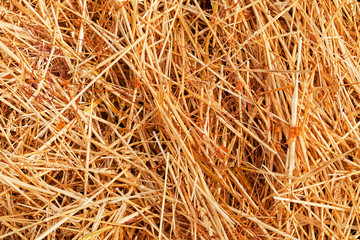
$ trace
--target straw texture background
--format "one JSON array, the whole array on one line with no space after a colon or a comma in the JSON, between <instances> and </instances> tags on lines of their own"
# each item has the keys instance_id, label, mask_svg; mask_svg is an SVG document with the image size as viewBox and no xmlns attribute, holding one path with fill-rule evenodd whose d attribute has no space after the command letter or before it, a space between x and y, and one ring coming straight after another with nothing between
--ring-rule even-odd
<instances>
[{"instance_id":1,"label":"straw texture background","mask_svg":"<svg viewBox=\"0 0 360 240\"><path fill-rule=\"evenodd\" d=\"M0 2L0 239L77 239L81 240L104 239L115 240L140 239L357 239L360 234L359 202L360 182L360 58L360 2L352 0L212 0L10 0Z\"/></svg>"}]
</instances>

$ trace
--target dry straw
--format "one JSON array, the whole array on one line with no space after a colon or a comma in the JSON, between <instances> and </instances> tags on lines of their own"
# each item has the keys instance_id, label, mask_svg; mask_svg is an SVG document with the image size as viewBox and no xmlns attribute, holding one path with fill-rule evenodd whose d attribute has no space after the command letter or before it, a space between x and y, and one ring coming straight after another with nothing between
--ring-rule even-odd
<instances>
[{"instance_id":1,"label":"dry straw","mask_svg":"<svg viewBox=\"0 0 360 240\"><path fill-rule=\"evenodd\" d=\"M111 240L140 239L357 239L360 234L359 202L360 182L360 69L360 3L354 0L253 0L32 0L0 1L0 239L98 239Z\"/></svg>"}]
</instances>

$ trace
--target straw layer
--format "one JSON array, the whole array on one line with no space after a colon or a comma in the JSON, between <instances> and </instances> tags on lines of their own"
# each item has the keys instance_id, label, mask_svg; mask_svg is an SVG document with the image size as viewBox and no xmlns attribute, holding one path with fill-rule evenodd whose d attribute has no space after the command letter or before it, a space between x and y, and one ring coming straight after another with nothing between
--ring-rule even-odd
<instances>
[{"instance_id":1,"label":"straw layer","mask_svg":"<svg viewBox=\"0 0 360 240\"><path fill-rule=\"evenodd\" d=\"M360 110L359 106L360 4L353 0L314 1L232 0L162 0L93 0L64 1L46 0L13 0L1 3L0 12L0 239L230 239L355 239L359 236Z\"/></svg>"}]
</instances>

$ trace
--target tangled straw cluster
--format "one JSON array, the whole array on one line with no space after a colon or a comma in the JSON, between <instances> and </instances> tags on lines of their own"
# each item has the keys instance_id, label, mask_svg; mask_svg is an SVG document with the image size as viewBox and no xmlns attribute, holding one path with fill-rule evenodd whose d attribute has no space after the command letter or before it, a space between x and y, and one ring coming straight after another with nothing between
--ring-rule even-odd
<instances>
[{"instance_id":1,"label":"tangled straw cluster","mask_svg":"<svg viewBox=\"0 0 360 240\"><path fill-rule=\"evenodd\" d=\"M164 239L356 239L359 235L360 137L360 65L360 4L354 0L290 0L286 1L264 0L142 0L13 0L1 3L0 12L0 239Z\"/></svg>"}]
</instances>

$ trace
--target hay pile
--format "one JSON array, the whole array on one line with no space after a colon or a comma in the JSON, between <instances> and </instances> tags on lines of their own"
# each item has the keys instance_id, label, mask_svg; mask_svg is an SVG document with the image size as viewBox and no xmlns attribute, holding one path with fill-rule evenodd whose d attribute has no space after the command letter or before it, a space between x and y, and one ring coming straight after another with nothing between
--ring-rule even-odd
<instances>
[{"instance_id":1,"label":"hay pile","mask_svg":"<svg viewBox=\"0 0 360 240\"><path fill-rule=\"evenodd\" d=\"M356 239L360 234L359 202L360 180L360 67L360 3L354 0L290 0L286 1L264 0L129 0L13 0L0 3L0 239L164 239Z\"/></svg>"}]
</instances>

